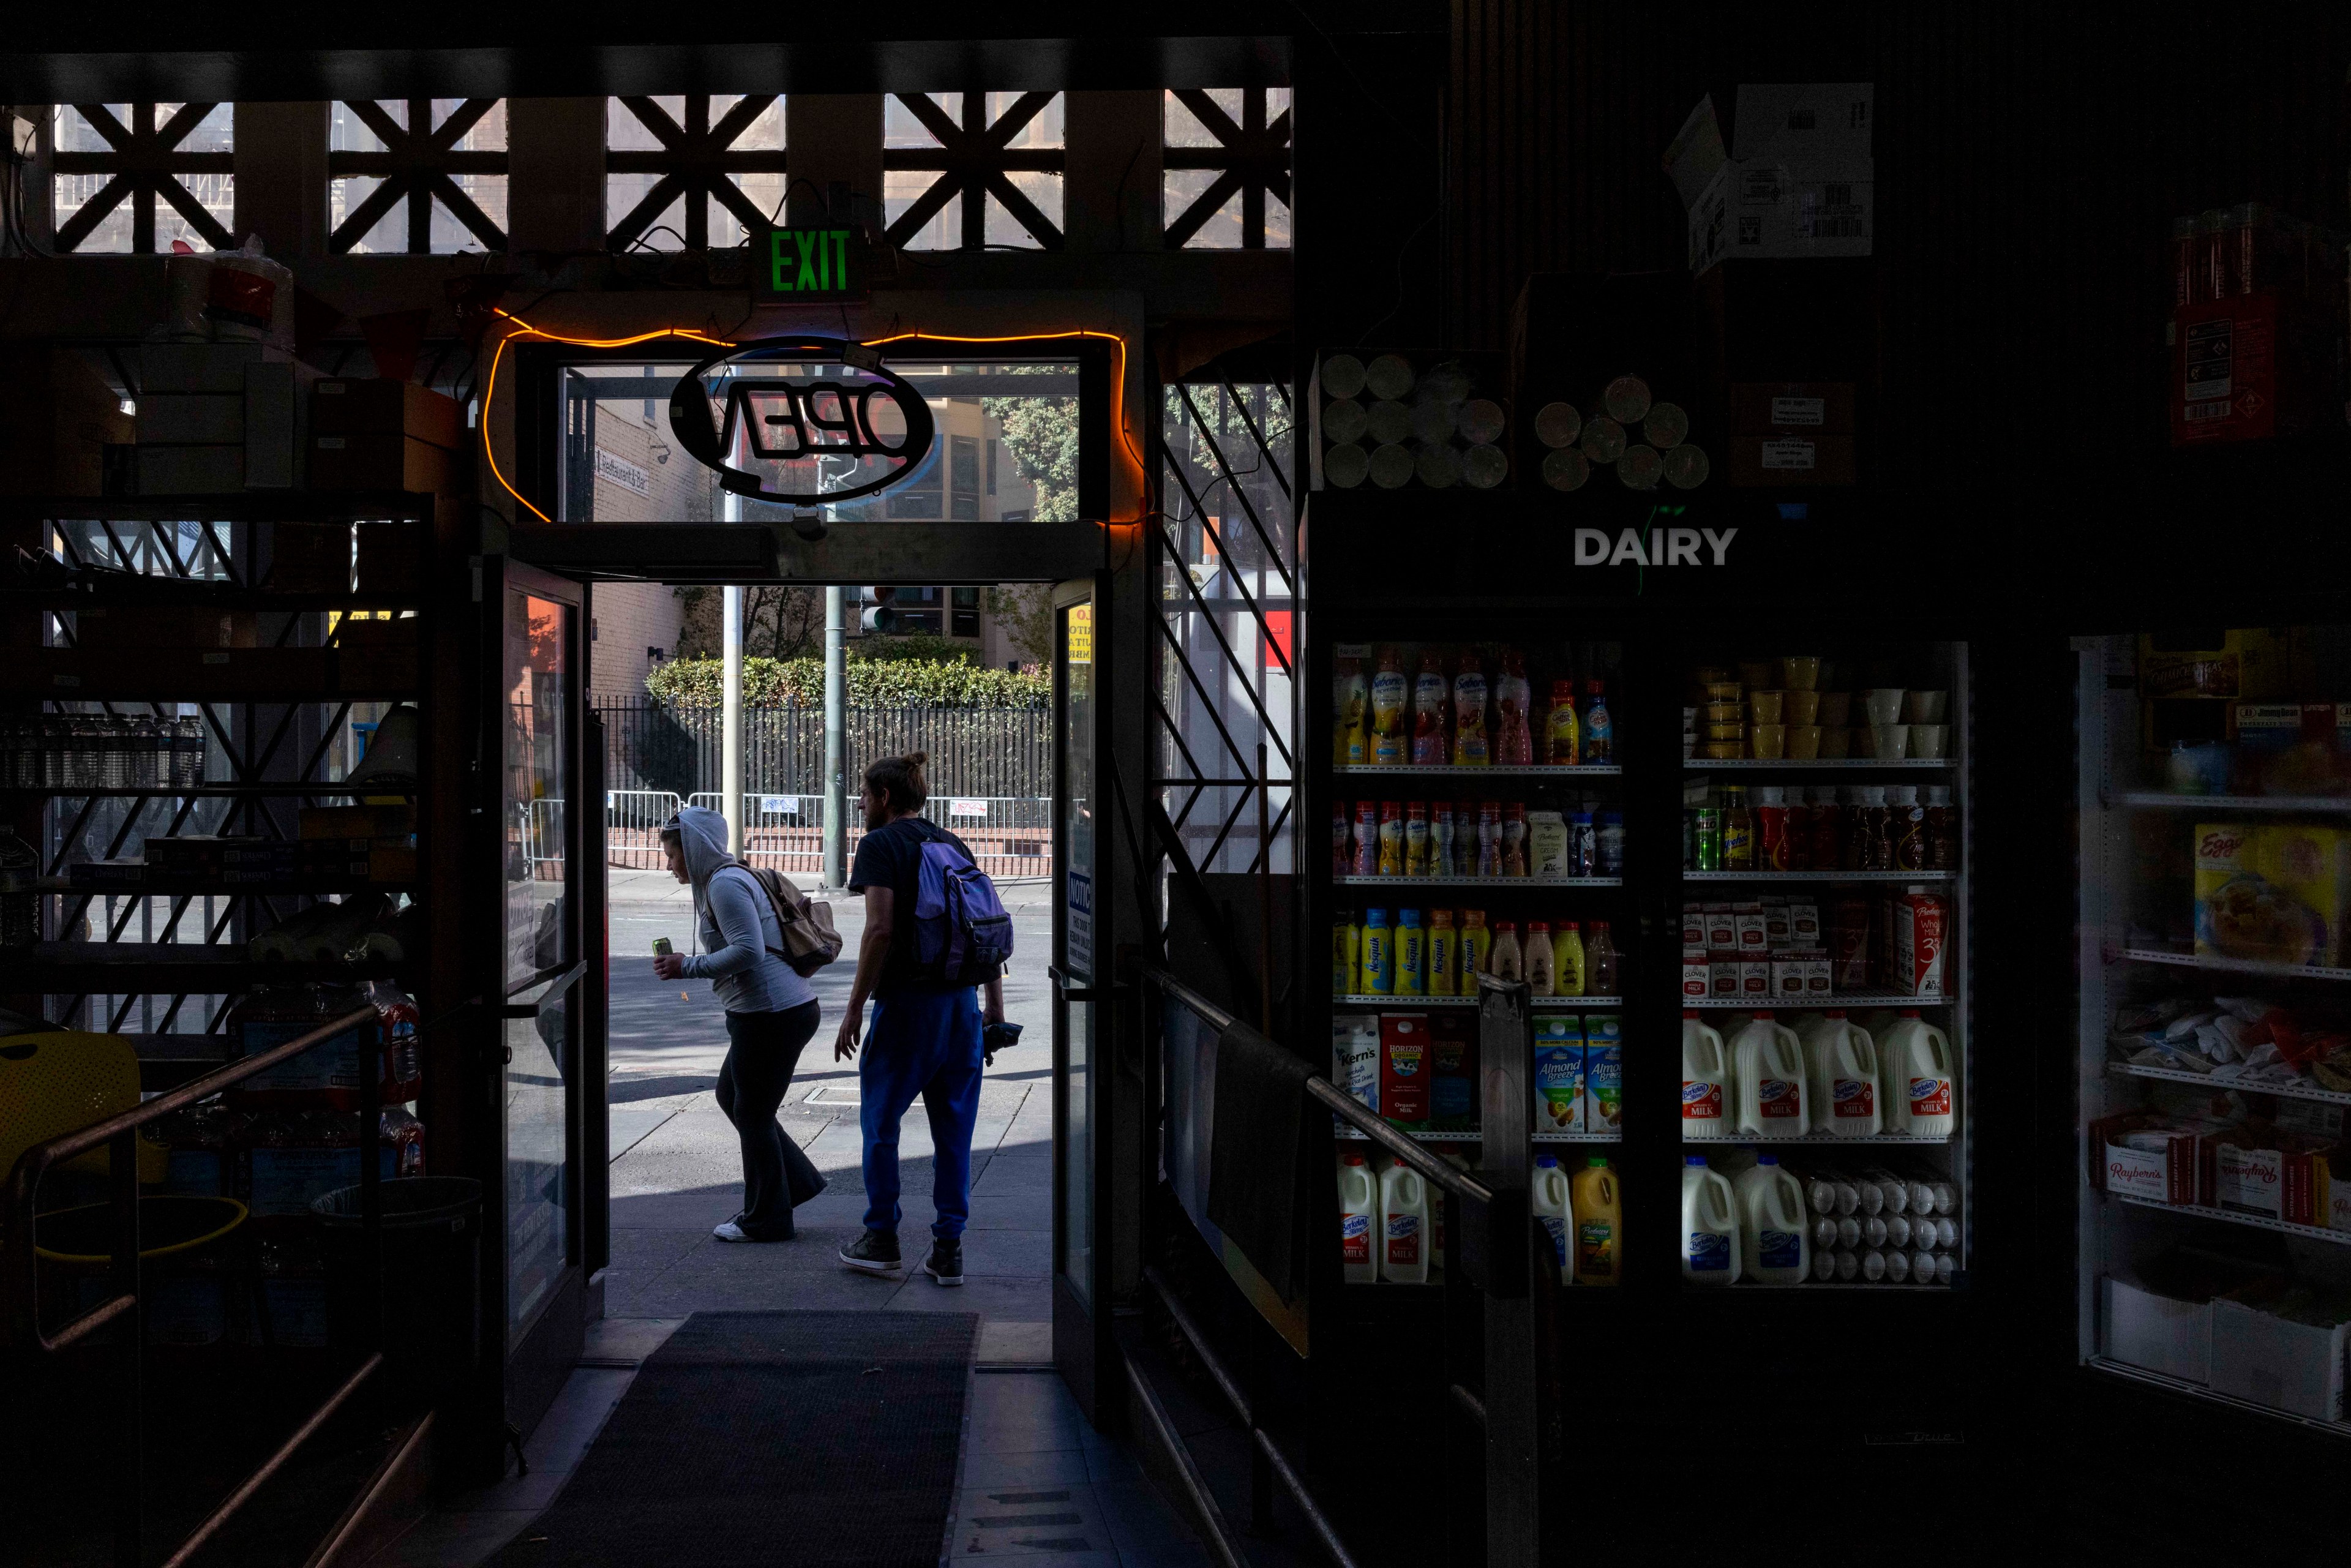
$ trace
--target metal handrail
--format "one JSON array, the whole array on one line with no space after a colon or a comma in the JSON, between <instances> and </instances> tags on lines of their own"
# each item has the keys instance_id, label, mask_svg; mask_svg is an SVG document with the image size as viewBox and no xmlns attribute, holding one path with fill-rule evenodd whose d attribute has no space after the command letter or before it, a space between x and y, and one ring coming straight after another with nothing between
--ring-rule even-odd
<instances>
[{"instance_id":1,"label":"metal handrail","mask_svg":"<svg viewBox=\"0 0 2351 1568\"><path fill-rule=\"evenodd\" d=\"M1368 1111L1362 1103L1318 1072L1307 1078L1307 1092L1333 1113L1440 1189L1472 1203L1491 1204L1496 1197L1490 1188L1436 1156ZM1223 1031L1238 1020L1165 969L1145 966L1141 972L1163 991Z\"/></svg>"},{"instance_id":2,"label":"metal handrail","mask_svg":"<svg viewBox=\"0 0 2351 1568\"><path fill-rule=\"evenodd\" d=\"M348 1029L377 1023L379 1014L372 1006L346 1014L308 1033L261 1052L241 1058L113 1116L26 1149L10 1172L0 1214L5 1220L5 1263L15 1315L33 1347L45 1353L64 1349L132 1305L127 1294L101 1303L63 1327L54 1341L41 1332L37 1319L37 1273L34 1253L33 1203L39 1182L49 1167L115 1140L125 1140L112 1154L117 1164L135 1157L135 1138L138 1129L302 1053Z\"/></svg>"}]
</instances>

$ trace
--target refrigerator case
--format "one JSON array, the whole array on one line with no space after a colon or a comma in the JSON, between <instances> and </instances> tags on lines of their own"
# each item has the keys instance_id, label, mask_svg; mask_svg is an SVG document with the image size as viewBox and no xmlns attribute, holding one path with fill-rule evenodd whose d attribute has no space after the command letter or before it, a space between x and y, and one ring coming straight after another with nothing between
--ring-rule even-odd
<instances>
[{"instance_id":1,"label":"refrigerator case","mask_svg":"<svg viewBox=\"0 0 2351 1568\"><path fill-rule=\"evenodd\" d=\"M1757 656L1782 643L1750 635L1743 641L1695 643L1685 673L1681 898L1682 1130L1681 1276L1685 1289L1945 1290L1966 1282L1972 1217L1969 838L1970 676L1965 643L1918 641L1842 645L1815 656Z\"/></svg>"},{"instance_id":2,"label":"refrigerator case","mask_svg":"<svg viewBox=\"0 0 2351 1568\"><path fill-rule=\"evenodd\" d=\"M2096 1373L2346 1435L2345 1343L2351 1334L2351 1164L2345 1160L2346 1115L2351 1114L2351 958L2342 935L2351 900L2351 706L2331 698L2351 691L2351 627L2296 626L2208 632L2162 628L2078 640L2080 845L2076 1357Z\"/></svg>"}]
</instances>

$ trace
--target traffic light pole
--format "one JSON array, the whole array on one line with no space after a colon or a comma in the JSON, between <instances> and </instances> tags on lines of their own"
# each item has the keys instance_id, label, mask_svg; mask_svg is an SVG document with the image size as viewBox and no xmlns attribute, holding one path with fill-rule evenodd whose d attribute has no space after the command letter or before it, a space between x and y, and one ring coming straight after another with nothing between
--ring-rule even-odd
<instances>
[{"instance_id":1,"label":"traffic light pole","mask_svg":"<svg viewBox=\"0 0 2351 1568\"><path fill-rule=\"evenodd\" d=\"M826 588L825 676L825 798L823 821L822 883L831 888L845 885L846 811L849 808L845 781L844 707L845 697L844 591L840 585Z\"/></svg>"}]
</instances>

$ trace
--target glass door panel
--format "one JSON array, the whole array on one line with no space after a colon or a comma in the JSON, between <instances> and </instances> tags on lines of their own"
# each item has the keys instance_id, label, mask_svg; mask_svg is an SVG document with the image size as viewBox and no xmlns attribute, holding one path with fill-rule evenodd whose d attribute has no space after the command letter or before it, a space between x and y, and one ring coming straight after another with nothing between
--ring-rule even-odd
<instances>
[{"instance_id":1,"label":"glass door panel","mask_svg":"<svg viewBox=\"0 0 2351 1568\"><path fill-rule=\"evenodd\" d=\"M1054 858L1061 877L1056 928L1056 1030L1061 1057L1057 1085L1057 1270L1083 1306L1092 1307L1094 1183L1092 1075L1098 1003L1084 995L1096 988L1098 971L1094 916L1099 901L1095 855L1096 664L1095 604L1089 587L1085 597L1057 606L1057 841Z\"/></svg>"}]
</instances>

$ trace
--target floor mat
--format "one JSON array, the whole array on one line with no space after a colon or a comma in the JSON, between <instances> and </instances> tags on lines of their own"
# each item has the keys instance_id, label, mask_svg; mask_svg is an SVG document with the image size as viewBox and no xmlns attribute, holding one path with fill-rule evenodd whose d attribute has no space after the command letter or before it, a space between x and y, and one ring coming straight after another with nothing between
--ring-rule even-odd
<instances>
[{"instance_id":1,"label":"floor mat","mask_svg":"<svg viewBox=\"0 0 2351 1568\"><path fill-rule=\"evenodd\" d=\"M599 1437L549 1510L495 1561L503 1568L726 1568L792 1564L930 1568L938 1562L953 1492L978 1318L972 1313L779 1311L695 1313L644 1363Z\"/></svg>"}]
</instances>

